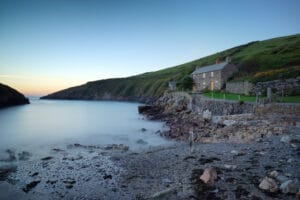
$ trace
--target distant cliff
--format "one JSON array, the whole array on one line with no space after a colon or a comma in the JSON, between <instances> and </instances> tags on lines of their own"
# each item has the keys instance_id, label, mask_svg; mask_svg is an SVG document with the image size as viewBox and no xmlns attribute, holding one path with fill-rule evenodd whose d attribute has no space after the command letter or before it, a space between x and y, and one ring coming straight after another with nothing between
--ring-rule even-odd
<instances>
[{"instance_id":1,"label":"distant cliff","mask_svg":"<svg viewBox=\"0 0 300 200\"><path fill-rule=\"evenodd\" d=\"M142 74L125 78L116 78L89 82L83 85L70 88L50 94L41 98L50 99L71 99L94 100L119 100L147 102L160 97L168 87L169 80L176 80L178 90L191 90L192 84L186 84L189 76L196 68L214 63L216 59L223 60L228 56L232 57L232 62L237 65L239 71L233 75L232 80L247 80L251 82L265 81L266 77L268 81L272 80L281 79L293 78L300 75L300 34L270 39L268 40L252 42L223 51L191 62L157 71Z\"/></svg>"},{"instance_id":2,"label":"distant cliff","mask_svg":"<svg viewBox=\"0 0 300 200\"><path fill-rule=\"evenodd\" d=\"M25 96L14 89L6 85L0 83L0 108L17 105L28 104L29 104L29 101Z\"/></svg>"}]
</instances>

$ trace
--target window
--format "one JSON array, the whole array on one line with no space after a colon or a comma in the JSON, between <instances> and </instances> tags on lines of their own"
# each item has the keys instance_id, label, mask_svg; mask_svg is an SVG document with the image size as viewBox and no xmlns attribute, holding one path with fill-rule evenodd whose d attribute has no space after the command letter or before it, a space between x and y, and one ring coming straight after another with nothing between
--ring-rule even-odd
<instances>
[{"instance_id":1,"label":"window","mask_svg":"<svg viewBox=\"0 0 300 200\"><path fill-rule=\"evenodd\" d=\"M211 77L215 76L214 75L214 72L211 72Z\"/></svg>"},{"instance_id":2,"label":"window","mask_svg":"<svg viewBox=\"0 0 300 200\"><path fill-rule=\"evenodd\" d=\"M206 82L203 82L203 85L206 85Z\"/></svg>"},{"instance_id":3,"label":"window","mask_svg":"<svg viewBox=\"0 0 300 200\"><path fill-rule=\"evenodd\" d=\"M203 78L207 77L206 76L205 72L204 74L203 72Z\"/></svg>"}]
</instances>

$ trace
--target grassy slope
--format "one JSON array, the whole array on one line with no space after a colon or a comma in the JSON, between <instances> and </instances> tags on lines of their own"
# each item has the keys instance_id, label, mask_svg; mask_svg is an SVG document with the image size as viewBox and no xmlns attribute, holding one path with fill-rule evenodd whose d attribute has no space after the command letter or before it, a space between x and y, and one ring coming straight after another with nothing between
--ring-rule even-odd
<instances>
[{"instance_id":1,"label":"grassy slope","mask_svg":"<svg viewBox=\"0 0 300 200\"><path fill-rule=\"evenodd\" d=\"M300 70L300 34L272 39L269 40L253 42L226 50L200 59L188 63L154 72L150 72L139 75L126 78L99 80L100 81L89 82L84 85L60 91L48 96L48 98L84 99L101 99L104 94L110 94L112 99L140 100L144 98L155 97L160 96L167 88L168 82L171 78L179 81L192 72L196 66L206 66L214 63L216 59L224 60L227 56L231 56L233 62L237 64L240 70L233 78L237 80L246 78L250 79L257 73L261 71L278 69L281 68L287 68L291 66L296 66L296 72L289 75L290 76L295 76Z\"/></svg>"}]
</instances>

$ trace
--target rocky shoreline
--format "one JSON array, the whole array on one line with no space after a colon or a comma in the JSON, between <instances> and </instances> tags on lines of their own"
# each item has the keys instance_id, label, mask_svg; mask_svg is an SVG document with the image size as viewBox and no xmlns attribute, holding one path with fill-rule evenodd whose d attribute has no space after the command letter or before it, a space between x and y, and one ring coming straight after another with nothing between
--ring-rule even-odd
<instances>
[{"instance_id":1,"label":"rocky shoreline","mask_svg":"<svg viewBox=\"0 0 300 200\"><path fill-rule=\"evenodd\" d=\"M0 153L0 199L70 199L198 199L251 199L255 200L274 199L300 199L300 137L299 110L266 105L255 108L253 113L248 113L220 116L213 115L207 111L200 113L194 112L188 101L181 100L166 104L161 101L151 106L140 107L139 112L145 114L149 119L165 121L169 129L159 133L163 136L178 141L173 144L157 147L150 147L143 150L132 150L124 144L115 144L104 146L73 144L48 149L48 153L43 156L35 156L33 152L27 152L23 150L8 149Z\"/></svg>"},{"instance_id":2,"label":"rocky shoreline","mask_svg":"<svg viewBox=\"0 0 300 200\"><path fill-rule=\"evenodd\" d=\"M133 151L124 145L90 146L78 144L68 145L63 148L51 148L47 156L34 158L33 153L6 151L7 155L6 165L0 166L0 199L15 199L16 195L20 199L69 199L262 199L296 199L299 195L300 161L299 140L298 135L300 128L290 127L287 135L281 136L271 136L257 141L246 143L194 143L191 148L188 142L178 142L172 145L158 147L137 151ZM216 172L216 179L213 185L205 184L200 178L204 171L209 168L214 168ZM266 187L262 189L261 184L266 178L274 180L276 191ZM284 183L291 183L282 189Z\"/></svg>"}]
</instances>

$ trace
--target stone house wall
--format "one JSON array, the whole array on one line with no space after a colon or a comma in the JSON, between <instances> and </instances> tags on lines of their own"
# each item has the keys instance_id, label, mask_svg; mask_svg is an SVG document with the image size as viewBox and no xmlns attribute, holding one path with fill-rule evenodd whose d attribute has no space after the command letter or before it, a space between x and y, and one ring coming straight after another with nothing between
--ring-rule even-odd
<instances>
[{"instance_id":1,"label":"stone house wall","mask_svg":"<svg viewBox=\"0 0 300 200\"><path fill-rule=\"evenodd\" d=\"M207 72L199 74L197 74L193 75L194 82L196 87L196 90L201 91L206 89L210 89L210 85L213 80L214 84L214 89L217 90L221 89L222 85L221 84L221 70L216 70L218 71Z\"/></svg>"},{"instance_id":2,"label":"stone house wall","mask_svg":"<svg viewBox=\"0 0 300 200\"><path fill-rule=\"evenodd\" d=\"M221 71L221 88L233 74L238 71L237 67L235 65L231 64L227 64Z\"/></svg>"},{"instance_id":3,"label":"stone house wall","mask_svg":"<svg viewBox=\"0 0 300 200\"><path fill-rule=\"evenodd\" d=\"M253 92L252 91L254 86L252 83L251 83L247 81L242 81L244 82L227 82L226 85L226 92L237 94L243 94L248 95Z\"/></svg>"},{"instance_id":4,"label":"stone house wall","mask_svg":"<svg viewBox=\"0 0 300 200\"><path fill-rule=\"evenodd\" d=\"M235 65L231 64L227 64L222 70L208 71L210 72L201 73L193 75L194 83L195 83L195 87L197 91L201 91L206 89L210 89L213 87L214 90L221 90L224 85L228 79L228 78L232 76L233 73L237 71L237 69Z\"/></svg>"}]
</instances>

